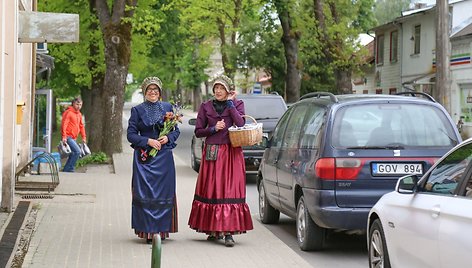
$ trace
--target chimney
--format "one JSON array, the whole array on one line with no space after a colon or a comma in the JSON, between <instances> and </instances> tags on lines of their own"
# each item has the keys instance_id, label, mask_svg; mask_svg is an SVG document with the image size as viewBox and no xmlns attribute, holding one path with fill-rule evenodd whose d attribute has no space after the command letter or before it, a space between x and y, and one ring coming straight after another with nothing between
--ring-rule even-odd
<instances>
[{"instance_id":1,"label":"chimney","mask_svg":"<svg viewBox=\"0 0 472 268\"><path fill-rule=\"evenodd\" d=\"M428 5L425 3L415 3L414 9L421 9L426 7Z\"/></svg>"}]
</instances>

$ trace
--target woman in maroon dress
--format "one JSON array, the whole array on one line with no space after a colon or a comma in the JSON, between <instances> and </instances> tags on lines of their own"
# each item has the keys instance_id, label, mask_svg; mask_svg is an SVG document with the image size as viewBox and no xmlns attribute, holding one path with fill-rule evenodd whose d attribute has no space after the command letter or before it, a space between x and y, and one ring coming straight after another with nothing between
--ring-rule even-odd
<instances>
[{"instance_id":1,"label":"woman in maroon dress","mask_svg":"<svg viewBox=\"0 0 472 268\"><path fill-rule=\"evenodd\" d=\"M228 128L233 125L244 126L244 103L236 98L236 93L232 88L232 80L223 75L216 78L213 84L213 91L215 98L203 103L198 112L195 130L195 135L200 138L205 137L205 144L189 221L190 228L208 235L207 240L213 241L224 238L226 247L233 247L235 242L232 235L243 233L253 229L250 211L245 199L246 195L245 163L241 147L232 147L229 139Z\"/></svg>"}]
</instances>

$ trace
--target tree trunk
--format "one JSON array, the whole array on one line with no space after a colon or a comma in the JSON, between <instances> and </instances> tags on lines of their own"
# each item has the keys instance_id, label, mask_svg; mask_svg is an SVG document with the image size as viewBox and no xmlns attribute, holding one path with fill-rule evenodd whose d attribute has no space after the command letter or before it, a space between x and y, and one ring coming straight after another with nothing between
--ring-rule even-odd
<instances>
[{"instance_id":1,"label":"tree trunk","mask_svg":"<svg viewBox=\"0 0 472 268\"><path fill-rule=\"evenodd\" d=\"M103 117L99 119L101 123L100 127L103 132L102 136L96 138L101 139L101 148L103 152L110 156L114 153L122 152L122 134L123 128L122 121L124 100L124 96L126 81L130 59L131 47L131 32L132 28L130 23L123 22L123 18L131 18L134 13L133 9L124 7L135 7L138 0L114 0L110 11L107 1L95 0L96 13L99 18L103 41L105 46L104 51L106 68L103 82L103 86L99 97L103 113Z\"/></svg>"},{"instance_id":2,"label":"tree trunk","mask_svg":"<svg viewBox=\"0 0 472 268\"><path fill-rule=\"evenodd\" d=\"M324 62L328 64L335 61L338 56L332 52L342 50L344 45L342 38L336 37L332 38L328 33L325 16L323 9L323 0L314 0L314 8L315 18L317 22L319 36L322 41L323 53L325 58ZM352 93L351 72L349 66L343 66L336 65L334 68L335 85L335 89L333 93L338 94L348 94ZM336 6L334 2L328 2L330 13L333 19L336 24L340 23L339 19L339 15L337 11Z\"/></svg>"},{"instance_id":3,"label":"tree trunk","mask_svg":"<svg viewBox=\"0 0 472 268\"><path fill-rule=\"evenodd\" d=\"M222 63L224 71L226 75L234 80L235 70L234 60L231 56L229 51L236 46L237 33L237 29L239 28L241 18L242 8L242 0L234 0L234 17L231 18L231 23L232 29L230 32L229 40L230 44L227 44L227 39L225 30L227 26L224 21L219 18L217 18L218 31L221 44L220 50L222 57Z\"/></svg>"},{"instance_id":4,"label":"tree trunk","mask_svg":"<svg viewBox=\"0 0 472 268\"><path fill-rule=\"evenodd\" d=\"M129 63L130 53L131 28L127 29L120 25L110 25L109 30L104 34L105 48L105 54L106 68L101 98L103 103L104 112L102 144L102 148L107 155L111 155L122 151L122 120L124 100L124 94Z\"/></svg>"},{"instance_id":5,"label":"tree trunk","mask_svg":"<svg viewBox=\"0 0 472 268\"><path fill-rule=\"evenodd\" d=\"M233 68L231 66L229 57L228 52L229 48L227 46L226 41L225 30L226 26L224 22L220 19L217 19L218 30L219 34L220 42L220 50L222 59L222 63L225 74L226 75L231 78L233 78L234 72Z\"/></svg>"},{"instance_id":6,"label":"tree trunk","mask_svg":"<svg viewBox=\"0 0 472 268\"><path fill-rule=\"evenodd\" d=\"M103 84L103 73L100 77L94 76L92 78L92 82L91 89L85 89L81 90L81 93L83 100L84 105L83 112L85 118L85 122L87 138L87 143L92 152L102 151L102 138L104 134L103 132L102 123L104 120L104 109L96 109L96 107L103 107L101 95L101 92Z\"/></svg>"},{"instance_id":7,"label":"tree trunk","mask_svg":"<svg viewBox=\"0 0 472 268\"><path fill-rule=\"evenodd\" d=\"M202 102L202 99L200 87L196 86L198 87L194 87L193 92L193 110L194 112L198 112L198 110Z\"/></svg>"},{"instance_id":8,"label":"tree trunk","mask_svg":"<svg viewBox=\"0 0 472 268\"><path fill-rule=\"evenodd\" d=\"M102 87L103 87L104 74L96 72L97 65L95 61L90 60L88 63L88 69L92 71L91 84L91 89L85 88L80 90L83 100L83 113L85 117L85 122L88 145L92 152L97 152L102 151L102 138L104 135L102 125L103 120L104 122L104 113L103 109L96 109L96 107L104 107L101 96ZM90 42L89 53L92 58L99 53L99 48L97 43ZM91 23L89 27L91 31L95 31L99 29L99 23ZM90 0L90 10L93 15L95 8L95 4L93 0Z\"/></svg>"},{"instance_id":9,"label":"tree trunk","mask_svg":"<svg viewBox=\"0 0 472 268\"><path fill-rule=\"evenodd\" d=\"M282 42L284 47L286 62L285 94L286 101L289 103L295 102L299 99L300 95L301 73L299 69L300 65L298 61L298 41L300 37L300 33L296 32L292 29L292 23L289 11L287 6L283 6L287 4L280 1L275 1L279 19L283 30Z\"/></svg>"},{"instance_id":10,"label":"tree trunk","mask_svg":"<svg viewBox=\"0 0 472 268\"><path fill-rule=\"evenodd\" d=\"M342 66L337 65L334 70L335 78L335 86L339 94L352 94L352 89L351 74L352 72L350 67L349 64ZM338 14L336 6L334 2L329 2L329 5L332 17L337 26L340 22L339 14ZM332 43L336 47L338 51L343 49L344 45L343 39L336 34ZM339 57L338 55L333 55L332 58Z\"/></svg>"},{"instance_id":11,"label":"tree trunk","mask_svg":"<svg viewBox=\"0 0 472 268\"><path fill-rule=\"evenodd\" d=\"M325 17L323 10L323 1L321 0L314 0L314 15L317 25L318 30L317 33L321 43L322 41L322 49L324 56L323 62L327 65L331 62L333 62L333 58L331 53L329 49L331 45L330 42L330 38L327 32L326 22Z\"/></svg>"},{"instance_id":12,"label":"tree trunk","mask_svg":"<svg viewBox=\"0 0 472 268\"><path fill-rule=\"evenodd\" d=\"M338 92L334 92L337 94L350 94L352 93L351 72L350 70L342 70L338 68L334 70L335 81L335 85Z\"/></svg>"}]
</instances>

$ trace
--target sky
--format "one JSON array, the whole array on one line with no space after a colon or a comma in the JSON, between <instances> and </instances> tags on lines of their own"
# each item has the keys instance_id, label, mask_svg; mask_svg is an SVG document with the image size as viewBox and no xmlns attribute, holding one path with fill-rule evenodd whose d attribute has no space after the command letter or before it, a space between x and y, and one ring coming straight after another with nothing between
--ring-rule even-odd
<instances>
[{"instance_id":1,"label":"sky","mask_svg":"<svg viewBox=\"0 0 472 268\"><path fill-rule=\"evenodd\" d=\"M372 41L374 38L372 36L365 34L360 34L359 37L359 43L360 41L361 45L365 45Z\"/></svg>"}]
</instances>

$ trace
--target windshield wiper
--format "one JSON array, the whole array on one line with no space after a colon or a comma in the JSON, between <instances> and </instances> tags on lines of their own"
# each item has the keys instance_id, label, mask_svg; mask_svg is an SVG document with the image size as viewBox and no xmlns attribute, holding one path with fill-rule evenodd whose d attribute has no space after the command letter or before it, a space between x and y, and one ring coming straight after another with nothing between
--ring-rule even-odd
<instances>
[{"instance_id":1,"label":"windshield wiper","mask_svg":"<svg viewBox=\"0 0 472 268\"><path fill-rule=\"evenodd\" d=\"M279 119L276 117L259 117L254 119L259 120L275 119Z\"/></svg>"},{"instance_id":2,"label":"windshield wiper","mask_svg":"<svg viewBox=\"0 0 472 268\"><path fill-rule=\"evenodd\" d=\"M358 146L348 147L345 149L383 149L394 150L405 149L405 147L401 145L387 145L385 146Z\"/></svg>"},{"instance_id":3,"label":"windshield wiper","mask_svg":"<svg viewBox=\"0 0 472 268\"><path fill-rule=\"evenodd\" d=\"M440 128L437 129L441 131L439 132L441 132L446 135L449 139L451 141L456 145L458 144L458 141L456 140L447 133L444 129Z\"/></svg>"}]
</instances>

